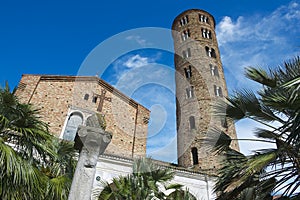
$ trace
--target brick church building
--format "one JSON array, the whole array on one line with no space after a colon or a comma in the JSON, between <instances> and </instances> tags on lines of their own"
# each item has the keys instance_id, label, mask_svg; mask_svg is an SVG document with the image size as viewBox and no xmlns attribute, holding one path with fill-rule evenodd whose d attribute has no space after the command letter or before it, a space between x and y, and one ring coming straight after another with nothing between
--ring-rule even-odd
<instances>
[{"instance_id":1,"label":"brick church building","mask_svg":"<svg viewBox=\"0 0 300 200\"><path fill-rule=\"evenodd\" d=\"M172 25L175 53L176 85L176 94L178 167L165 162L159 162L159 164L174 170L176 175L173 182L186 186L197 199L214 199L213 188L216 170L220 167L219 157L206 151L201 141L206 138L210 127L216 127L222 130L231 137L236 138L235 128L232 123L220 118L213 116L211 106L219 99L227 95L227 90L215 32L215 21L212 15L203 10L193 9L184 12L177 16ZM50 132L62 139L74 140L79 125L84 125L87 118L94 113L100 113L105 117L107 128L105 129L113 134L111 142L108 146L103 155L99 157L96 175L94 179L94 189L101 188L101 180L110 181L115 177L131 173L133 157L146 157L146 145L148 126L150 115L149 110L96 76L65 76L43 75L23 75L21 79L16 93L21 102L33 104L36 108L40 109L41 119L49 125ZM238 149L238 144L233 142L232 147Z\"/></svg>"}]
</instances>

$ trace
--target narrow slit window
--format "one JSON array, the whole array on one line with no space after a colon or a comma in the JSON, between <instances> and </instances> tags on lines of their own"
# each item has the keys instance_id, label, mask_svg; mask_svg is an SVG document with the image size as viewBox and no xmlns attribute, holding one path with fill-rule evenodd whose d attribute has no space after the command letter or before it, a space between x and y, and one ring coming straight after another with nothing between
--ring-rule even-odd
<instances>
[{"instance_id":1,"label":"narrow slit window","mask_svg":"<svg viewBox=\"0 0 300 200\"><path fill-rule=\"evenodd\" d=\"M182 51L183 58L187 58L186 55L186 51Z\"/></svg>"},{"instance_id":2,"label":"narrow slit window","mask_svg":"<svg viewBox=\"0 0 300 200\"><path fill-rule=\"evenodd\" d=\"M191 57L191 53L190 48L187 48L187 50L182 52L184 58L187 58Z\"/></svg>"},{"instance_id":3,"label":"narrow slit window","mask_svg":"<svg viewBox=\"0 0 300 200\"><path fill-rule=\"evenodd\" d=\"M190 128L191 130L196 129L195 121L195 117L194 116L190 116L189 118Z\"/></svg>"},{"instance_id":4,"label":"narrow slit window","mask_svg":"<svg viewBox=\"0 0 300 200\"><path fill-rule=\"evenodd\" d=\"M88 100L89 98L89 94L85 94L84 96L84 100Z\"/></svg>"},{"instance_id":5,"label":"narrow slit window","mask_svg":"<svg viewBox=\"0 0 300 200\"><path fill-rule=\"evenodd\" d=\"M199 164L198 155L198 151L196 147L193 147L191 150L192 155L193 165Z\"/></svg>"},{"instance_id":6,"label":"narrow slit window","mask_svg":"<svg viewBox=\"0 0 300 200\"><path fill-rule=\"evenodd\" d=\"M191 57L191 52L190 48L187 48L187 58Z\"/></svg>"},{"instance_id":7,"label":"narrow slit window","mask_svg":"<svg viewBox=\"0 0 300 200\"><path fill-rule=\"evenodd\" d=\"M95 96L94 96L92 100L93 103L96 103L98 98Z\"/></svg>"}]
</instances>

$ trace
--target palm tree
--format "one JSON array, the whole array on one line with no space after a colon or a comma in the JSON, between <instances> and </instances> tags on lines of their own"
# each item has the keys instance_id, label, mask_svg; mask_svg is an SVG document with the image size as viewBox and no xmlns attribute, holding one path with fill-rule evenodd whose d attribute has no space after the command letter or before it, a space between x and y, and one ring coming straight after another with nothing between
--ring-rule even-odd
<instances>
[{"instance_id":1,"label":"palm tree","mask_svg":"<svg viewBox=\"0 0 300 200\"><path fill-rule=\"evenodd\" d=\"M6 87L0 90L0 176L1 180L0 185L0 199L66 199L68 194L73 172L74 164L75 163L72 152L74 152L72 144L60 141L49 133L46 124L41 121L38 116L38 110L33 109L31 105L20 103L15 95L15 90L11 93L7 83Z\"/></svg>"},{"instance_id":2,"label":"palm tree","mask_svg":"<svg viewBox=\"0 0 300 200\"><path fill-rule=\"evenodd\" d=\"M47 176L47 184L45 192L45 199L67 199L71 186L73 175L75 171L77 160L74 159L77 157L74 150L74 145L72 142L56 139L58 138L52 138L51 143L51 149L55 152L55 156L49 158L47 162L40 168L43 173Z\"/></svg>"},{"instance_id":3,"label":"palm tree","mask_svg":"<svg viewBox=\"0 0 300 200\"><path fill-rule=\"evenodd\" d=\"M269 194L279 192L285 198L296 199L300 198L299 190L300 182L300 111L300 58L298 57L293 60L284 63L284 65L268 72L262 69L250 67L246 69L246 77L262 85L261 90L255 92L248 90L239 91L225 101L218 104L216 110L218 115L222 115L236 121L244 119L250 119L262 124L266 128L257 128L254 134L258 137L257 141L269 143L273 143L276 147L256 150L252 155L246 156L236 151L232 150L229 146L232 139L224 133L220 133L220 137L217 142L216 149L219 153L225 150L225 156L223 168L219 172L219 178L215 186L215 190L219 195L219 199L244 199L245 194L251 194L251 199L273 199ZM222 112L225 106L226 113Z\"/></svg>"},{"instance_id":4,"label":"palm tree","mask_svg":"<svg viewBox=\"0 0 300 200\"><path fill-rule=\"evenodd\" d=\"M184 190L182 189L182 185L180 188L176 189L175 190L175 191L168 195L166 199L169 200L196 200L196 198L187 190L189 189Z\"/></svg>"},{"instance_id":5,"label":"palm tree","mask_svg":"<svg viewBox=\"0 0 300 200\"><path fill-rule=\"evenodd\" d=\"M139 158L134 161L133 168L133 173L126 176L121 176L113 179L111 185L107 182L104 183L104 188L101 192L98 198L100 200L116 200L126 199L131 200L164 199L168 199L172 200L179 199L185 199L189 200L193 199L192 196L187 194L189 192L184 192L182 189L182 185L178 184L168 184L174 177L174 172L169 169L160 167L153 163L152 159L143 158ZM174 191L169 197L163 192L169 190Z\"/></svg>"}]
</instances>

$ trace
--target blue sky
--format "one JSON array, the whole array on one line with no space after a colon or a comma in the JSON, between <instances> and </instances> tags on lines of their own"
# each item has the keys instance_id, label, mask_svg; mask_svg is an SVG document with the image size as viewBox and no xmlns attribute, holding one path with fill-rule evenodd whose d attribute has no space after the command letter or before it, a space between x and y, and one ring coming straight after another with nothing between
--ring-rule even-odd
<instances>
[{"instance_id":1,"label":"blue sky","mask_svg":"<svg viewBox=\"0 0 300 200\"><path fill-rule=\"evenodd\" d=\"M113 41L117 35L128 30L145 27L156 27L170 29L174 18L184 10L194 8L206 10L214 16L216 21L216 30L224 69L229 91L245 87L256 88L254 84L246 80L243 75L243 67L248 66L276 66L285 60L299 55L300 45L300 0L277 0L271 2L267 0L246 0L242 1L232 0L222 0L210 1L198 0L172 1L168 0L136 1L54 1L1 1L0 6L0 64L2 71L0 75L0 84L4 85L6 79L12 87L16 86L22 74L46 74L75 75L80 73L88 56L93 49L107 41ZM124 54L116 53L115 57L111 57L100 73L104 79L125 93L144 105L152 111L147 148L147 154L158 159L174 162L176 149L174 98L173 72L173 53L165 49L151 48L151 42L137 30L123 38L128 42L134 42L139 46ZM239 122L237 126L238 136L247 138L254 125L250 122ZM258 145L241 143L241 150L246 153ZM84 73L92 75L99 74L99 69L94 68ZM118 51L121 47L117 45L112 45L108 52ZM172 38L161 39L165 43ZM102 60L102 54L98 58Z\"/></svg>"}]
</instances>

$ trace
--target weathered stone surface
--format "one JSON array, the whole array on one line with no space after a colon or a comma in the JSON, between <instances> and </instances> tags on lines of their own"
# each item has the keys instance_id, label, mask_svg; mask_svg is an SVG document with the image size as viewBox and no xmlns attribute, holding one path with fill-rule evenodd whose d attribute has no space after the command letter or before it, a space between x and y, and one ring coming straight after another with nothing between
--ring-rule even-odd
<instances>
[{"instance_id":1,"label":"weathered stone surface","mask_svg":"<svg viewBox=\"0 0 300 200\"><path fill-rule=\"evenodd\" d=\"M96 171L96 167L98 158L105 150L107 146L111 140L112 136L110 133L104 131L100 125L96 113L87 119L87 126L80 126L78 129L78 135L81 140L83 145L76 168L68 200L90 200L91 198L94 179Z\"/></svg>"},{"instance_id":2,"label":"weathered stone surface","mask_svg":"<svg viewBox=\"0 0 300 200\"><path fill-rule=\"evenodd\" d=\"M221 119L213 115L213 106L218 100L222 98L215 95L215 86L222 88L223 96L227 96L227 90L215 31L215 21L212 15L203 10L194 9L183 12L175 18L172 26L175 52L176 82L177 114L177 133L178 163L181 166L203 171L209 173L214 173L220 165L219 161L220 157L215 155L202 141L209 136L208 135L210 128L217 128L222 130L230 136L236 139L236 134L234 126L232 122L228 122L228 127L224 128L221 124ZM198 160L199 164L193 164L192 148L197 148L198 152ZM194 97L188 99L186 89L192 86L194 89ZM189 119L190 115L194 117L196 126L195 129L191 129ZM215 56L211 57L207 54L206 48L215 49ZM186 78L186 69L188 69L191 66L192 77ZM185 31L189 31L189 38L183 41L182 35ZM210 38L203 37L203 29L210 32ZM184 58L183 52L188 50L191 52L189 58ZM184 25L179 21L186 16L189 22ZM211 67L217 67L218 75L211 73ZM238 143L233 141L233 148L238 150ZM201 16L207 18L206 22L200 20Z\"/></svg>"}]
</instances>

